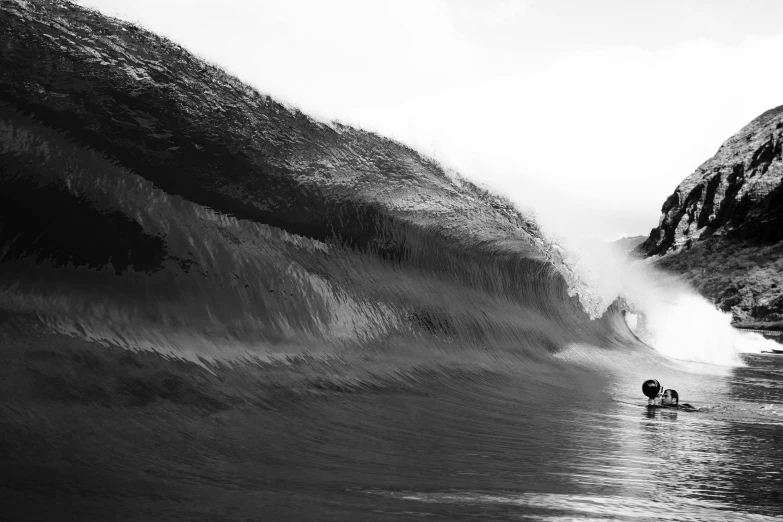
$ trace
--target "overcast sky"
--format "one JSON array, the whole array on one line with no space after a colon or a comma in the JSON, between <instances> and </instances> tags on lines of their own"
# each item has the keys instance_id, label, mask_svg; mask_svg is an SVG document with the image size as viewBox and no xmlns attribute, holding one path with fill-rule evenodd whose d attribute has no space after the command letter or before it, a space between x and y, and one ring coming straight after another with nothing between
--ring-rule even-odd
<instances>
[{"instance_id":1,"label":"overcast sky","mask_svg":"<svg viewBox=\"0 0 783 522\"><path fill-rule=\"evenodd\" d=\"M81 4L136 23L170 38L257 88L318 118L339 121L375 131L407 143L465 175L508 196L522 209L533 209L544 226L553 234L611 239L632 235L646 235L657 223L663 201L687 175L716 152L721 143L757 115L783 103L783 2L775 0L262 0L80 0Z\"/></svg>"}]
</instances>

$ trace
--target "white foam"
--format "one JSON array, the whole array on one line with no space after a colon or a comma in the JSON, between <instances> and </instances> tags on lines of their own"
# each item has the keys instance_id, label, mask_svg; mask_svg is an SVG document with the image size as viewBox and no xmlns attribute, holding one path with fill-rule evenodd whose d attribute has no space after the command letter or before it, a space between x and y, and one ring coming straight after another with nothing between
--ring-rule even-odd
<instances>
[{"instance_id":1,"label":"white foam","mask_svg":"<svg viewBox=\"0 0 783 522\"><path fill-rule=\"evenodd\" d=\"M591 316L603 313L614 300L621 297L631 310L625 315L628 326L638 337L662 354L675 359L725 366L743 365L739 353L755 353L781 347L778 344L759 335L740 331L731 326L732 315L722 312L688 285L672 275L664 273L643 262L634 262L609 244L603 244L569 241L561 243L569 247L565 258L579 284L569 283Z\"/></svg>"},{"instance_id":2,"label":"white foam","mask_svg":"<svg viewBox=\"0 0 783 522\"><path fill-rule=\"evenodd\" d=\"M736 332L731 326L731 316L720 312L704 299L697 295L683 292L678 292L663 299L651 299L634 305L640 308L634 329L629 321L629 326L639 337L661 353L672 358L721 365L737 365L741 364L735 342Z\"/></svg>"}]
</instances>

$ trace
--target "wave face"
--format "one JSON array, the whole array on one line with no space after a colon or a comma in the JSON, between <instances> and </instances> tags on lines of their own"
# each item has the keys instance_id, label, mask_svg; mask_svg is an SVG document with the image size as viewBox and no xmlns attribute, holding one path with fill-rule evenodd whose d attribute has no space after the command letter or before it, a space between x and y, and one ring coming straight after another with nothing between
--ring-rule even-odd
<instances>
[{"instance_id":1,"label":"wave face","mask_svg":"<svg viewBox=\"0 0 783 522\"><path fill-rule=\"evenodd\" d=\"M447 238L439 229L404 221L381 211L367 215L374 238L357 246L344 232L324 240L304 237L267 224L237 218L168 193L96 151L6 106L0 111L3 163L3 254L0 278L0 305L9 314L34 318L42 330L77 338L113 351L146 352L186 360L205 367L238 363L285 369L296 361L309 366L338 360L342 370L301 375L303 388L328 381L332 387L407 385L416 373L483 369L506 373L512 367L545 362L567 345L586 342L615 350L635 342L616 308L599 320L589 319L544 250L527 238L519 239L519 249L509 242L452 231ZM422 209L447 208L451 201L416 194ZM484 220L491 223L493 208L474 197L472 212L485 212ZM449 216L468 230L476 216ZM454 181L451 192L473 196ZM346 208L345 215L366 213L364 209Z\"/></svg>"},{"instance_id":2,"label":"wave face","mask_svg":"<svg viewBox=\"0 0 783 522\"><path fill-rule=\"evenodd\" d=\"M776 478L762 484L749 479L779 469L783 458L773 450L781 399L773 389L782 374L774 362L758 362L740 369L687 367L668 361L635 337L616 303L592 320L573 293L570 273L534 223L507 204L399 144L348 127L323 125L265 98L163 39L69 4L4 2L0 11L6 42L0 76L4 97L0 109L0 494L6 512L20 519L137 520L171 519L386 520L431 515L454 520L515 515L543 519L586 517L631 518L644 511L664 517L675 511L697 519L752 515L760 520L780 514ZM637 385L650 377L687 384L689 401L713 404L696 417L644 410ZM729 421L761 426L759 433L734 436ZM714 475L711 488L698 487L703 474ZM662 480L651 490L649 470Z\"/></svg>"}]
</instances>

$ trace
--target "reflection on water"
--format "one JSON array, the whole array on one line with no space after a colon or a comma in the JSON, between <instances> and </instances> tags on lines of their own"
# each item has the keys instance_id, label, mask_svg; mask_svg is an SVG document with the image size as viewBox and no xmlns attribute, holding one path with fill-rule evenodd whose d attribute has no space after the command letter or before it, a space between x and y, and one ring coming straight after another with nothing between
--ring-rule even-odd
<instances>
[{"instance_id":1,"label":"reflection on water","mask_svg":"<svg viewBox=\"0 0 783 522\"><path fill-rule=\"evenodd\" d=\"M566 494L523 493L506 495L484 492L465 492L431 493L404 492L396 493L373 491L371 493L407 501L414 501L427 504L447 504L459 506L466 518L471 518L474 510L489 518L521 520L561 521L580 520L753 520L761 521L778 520L774 517L756 514L727 512L722 505L718 503L681 501L674 503L662 499L649 501L625 496L593 496ZM437 509L396 511L388 511L384 513L415 516L431 516L439 514Z\"/></svg>"},{"instance_id":2,"label":"reflection on water","mask_svg":"<svg viewBox=\"0 0 783 522\"><path fill-rule=\"evenodd\" d=\"M635 371L607 376L605 388L594 376L575 384L576 375L568 363L526 364L527 378L488 372L442 371L419 375L417 388L321 389L321 395L298 394L274 385L263 403L251 396L275 375L275 368L214 366L198 370L179 360L98 347L89 350L79 340L62 336L37 339L34 351L19 345L19 330L3 336L2 393L9 400L0 407L0 463L0 495L5 505L29 509L30 519L52 519L58 512L79 520L104 520L107 511L122 520L175 519L252 519L262 513L270 520L352 520L401 520L430 515L450 520L767 520L782 515L783 428L777 416L762 412L782 406L769 401L769 383L762 375L780 375L783 359L754 359L729 375L694 373L663 365L656 372L662 381L676 386L699 412L647 409ZM129 398L125 405L95 402L96 390L112 380ZM102 382L68 381L67 375L90 376L90 371L103 374ZM155 368L158 380L134 381L147 368ZM243 398L226 394L231 386L246 391ZM53 359L63 374L51 372ZM48 368L48 374L38 374L34 368ZM34 371L20 372L22 362ZM46 352L51 342L58 352Z\"/></svg>"},{"instance_id":3,"label":"reflection on water","mask_svg":"<svg viewBox=\"0 0 783 522\"><path fill-rule=\"evenodd\" d=\"M651 520L774 520L782 514L783 454L779 443L783 435L782 424L760 424L738 423L732 418L742 414L745 404L727 395L716 396L712 392L721 387L715 376L681 374L690 386L711 388L710 396L722 404L706 404L697 412L647 408L642 400L612 403L610 411L597 412L595 403L574 409L572 404L559 404L560 410L551 412L558 420L548 425L538 424L542 436L536 443L536 454L542 458L523 462L514 451L525 451L517 442L506 447L502 456L485 449L484 466L472 468L477 487L459 487L445 476L440 478L441 488L415 489L369 489L362 492L391 500L398 513L459 516L469 519L477 517L523 520ZM783 367L778 360L767 359L736 370L733 376L720 377L733 393L737 386L753 387L759 385L760 389L744 389L744 394L764 394L768 384L752 379L736 380L756 368L775 374ZM487 488L494 473L503 469L504 482L495 480L492 488Z\"/></svg>"}]
</instances>

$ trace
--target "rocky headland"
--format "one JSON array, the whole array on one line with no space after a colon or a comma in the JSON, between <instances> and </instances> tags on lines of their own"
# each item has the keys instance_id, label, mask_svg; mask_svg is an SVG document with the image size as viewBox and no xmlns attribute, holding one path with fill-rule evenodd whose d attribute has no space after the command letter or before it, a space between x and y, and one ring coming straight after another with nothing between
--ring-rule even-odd
<instances>
[{"instance_id":1,"label":"rocky headland","mask_svg":"<svg viewBox=\"0 0 783 522\"><path fill-rule=\"evenodd\" d=\"M735 326L774 330L783 328L783 161L781 155L783 148L783 105L761 114L724 143L715 155L684 180L664 202L658 228L654 228L645 242L636 249L635 254L652 258L656 266L679 274L703 295L712 300L721 310L732 313Z\"/></svg>"}]
</instances>

